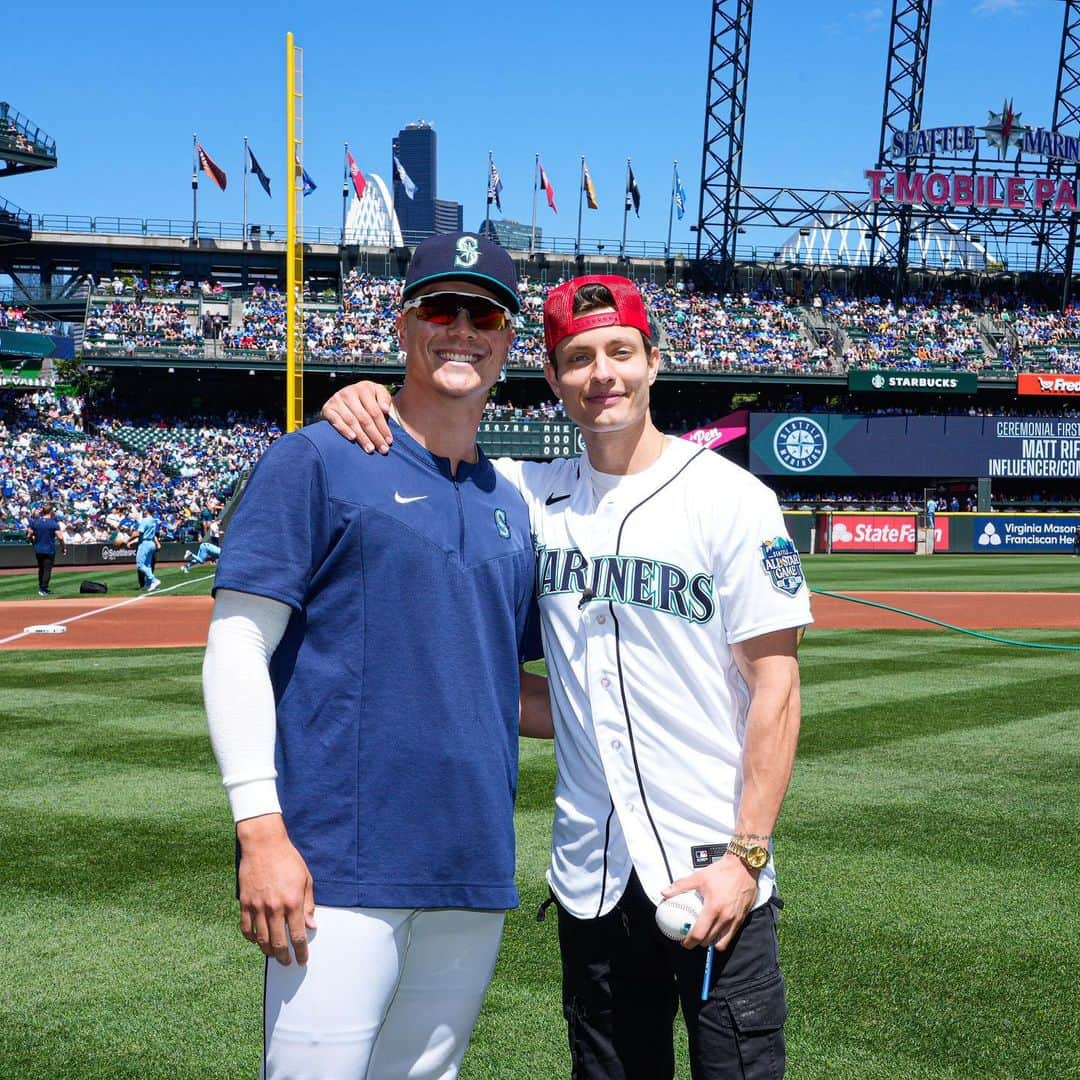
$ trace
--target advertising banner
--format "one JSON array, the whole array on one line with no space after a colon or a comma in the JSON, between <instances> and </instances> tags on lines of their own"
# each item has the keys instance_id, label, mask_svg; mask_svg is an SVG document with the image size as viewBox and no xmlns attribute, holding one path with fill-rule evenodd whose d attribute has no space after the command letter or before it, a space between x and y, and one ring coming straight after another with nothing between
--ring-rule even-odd
<instances>
[{"instance_id":1,"label":"advertising banner","mask_svg":"<svg viewBox=\"0 0 1080 1080\"><path fill-rule=\"evenodd\" d=\"M58 553L55 564L57 568L73 566L90 566L130 568L134 574L135 562L135 548L115 548L105 543L68 545L66 556ZM0 544L0 568L37 568L32 545L26 543L8 544ZM156 556L156 563L180 562L184 559L185 543L165 541Z\"/></svg>"},{"instance_id":2,"label":"advertising banner","mask_svg":"<svg viewBox=\"0 0 1080 1080\"><path fill-rule=\"evenodd\" d=\"M832 553L881 552L915 553L917 539L916 516L912 514L833 513L819 515L819 536L830 536Z\"/></svg>"},{"instance_id":3,"label":"advertising banner","mask_svg":"<svg viewBox=\"0 0 1080 1080\"><path fill-rule=\"evenodd\" d=\"M1080 479L1080 419L949 416L869 416L858 414L750 414L749 467L756 475L783 476L790 484L797 476L939 477L945 473L955 478L991 478Z\"/></svg>"},{"instance_id":4,"label":"advertising banner","mask_svg":"<svg viewBox=\"0 0 1080 1080\"><path fill-rule=\"evenodd\" d=\"M1075 529L1080 525L1080 515L1028 515L1008 516L994 515L974 515L972 550L978 553L1064 553L1071 554Z\"/></svg>"},{"instance_id":5,"label":"advertising banner","mask_svg":"<svg viewBox=\"0 0 1080 1080\"><path fill-rule=\"evenodd\" d=\"M1018 375L1017 394L1027 396L1080 396L1080 374L1031 373L1027 372Z\"/></svg>"},{"instance_id":6,"label":"advertising banner","mask_svg":"<svg viewBox=\"0 0 1080 1080\"><path fill-rule=\"evenodd\" d=\"M854 392L891 392L946 393L975 395L978 391L978 379L976 374L968 372L956 372L948 370L904 371L872 370L850 370L848 376L848 389Z\"/></svg>"}]
</instances>

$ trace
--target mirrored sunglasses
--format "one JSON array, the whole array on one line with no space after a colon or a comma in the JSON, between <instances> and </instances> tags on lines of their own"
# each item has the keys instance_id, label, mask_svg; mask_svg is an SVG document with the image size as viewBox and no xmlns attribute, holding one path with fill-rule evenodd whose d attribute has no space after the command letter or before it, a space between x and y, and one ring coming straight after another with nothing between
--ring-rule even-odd
<instances>
[{"instance_id":1,"label":"mirrored sunglasses","mask_svg":"<svg viewBox=\"0 0 1080 1080\"><path fill-rule=\"evenodd\" d=\"M511 313L507 308L488 298L479 295L450 292L436 292L417 297L404 303L403 312L413 311L419 320L442 326L451 325L457 318L460 311L464 310L475 328L484 331L498 331L506 329L510 325Z\"/></svg>"}]
</instances>

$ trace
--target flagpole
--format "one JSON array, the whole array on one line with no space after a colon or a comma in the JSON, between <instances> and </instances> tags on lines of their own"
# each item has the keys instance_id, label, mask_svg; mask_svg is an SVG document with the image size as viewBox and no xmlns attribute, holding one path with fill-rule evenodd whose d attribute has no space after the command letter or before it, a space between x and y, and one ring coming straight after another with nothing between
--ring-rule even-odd
<instances>
[{"instance_id":1,"label":"flagpole","mask_svg":"<svg viewBox=\"0 0 1080 1080\"><path fill-rule=\"evenodd\" d=\"M630 177L630 163L631 159L627 157L627 166L626 187L624 199L624 210L622 232L622 237L620 247L620 259L625 258L625 251L628 213L631 200Z\"/></svg>"},{"instance_id":2,"label":"flagpole","mask_svg":"<svg viewBox=\"0 0 1080 1080\"><path fill-rule=\"evenodd\" d=\"M245 250L248 245L249 228L248 225L248 191L249 169L248 136L243 137L244 148L243 161L244 159L243 180L243 239L242 246Z\"/></svg>"},{"instance_id":3,"label":"flagpole","mask_svg":"<svg viewBox=\"0 0 1080 1080\"><path fill-rule=\"evenodd\" d=\"M582 214L585 179L585 158L583 154L581 160L581 164L579 188L579 206L576 241L575 246L575 255L580 257L581 251L581 236Z\"/></svg>"},{"instance_id":4,"label":"flagpole","mask_svg":"<svg viewBox=\"0 0 1080 1080\"><path fill-rule=\"evenodd\" d=\"M486 212L484 234L488 239L492 238L490 219L490 209L492 198L492 175L493 153L489 148L489 162L487 174L486 201Z\"/></svg>"},{"instance_id":5,"label":"flagpole","mask_svg":"<svg viewBox=\"0 0 1080 1080\"><path fill-rule=\"evenodd\" d=\"M342 195L343 199L342 216L341 241L341 246L344 247L346 240L345 232L346 228L348 193L349 174L348 155L348 143L344 142L343 171L343 182Z\"/></svg>"},{"instance_id":6,"label":"flagpole","mask_svg":"<svg viewBox=\"0 0 1080 1080\"><path fill-rule=\"evenodd\" d=\"M667 240L665 250L665 258L670 258L672 226L676 192L677 164L677 159L673 163L673 173L671 193L669 208L669 217L667 235Z\"/></svg>"},{"instance_id":7,"label":"flagpole","mask_svg":"<svg viewBox=\"0 0 1080 1080\"><path fill-rule=\"evenodd\" d=\"M198 168L197 133L193 133L193 170L192 179L193 201L192 238L193 244L198 244L197 210Z\"/></svg>"},{"instance_id":8,"label":"flagpole","mask_svg":"<svg viewBox=\"0 0 1080 1080\"><path fill-rule=\"evenodd\" d=\"M530 255L535 252L536 242L536 228L537 204L539 180L539 156L538 153L534 155L534 188L532 208L532 217L530 247Z\"/></svg>"}]
</instances>

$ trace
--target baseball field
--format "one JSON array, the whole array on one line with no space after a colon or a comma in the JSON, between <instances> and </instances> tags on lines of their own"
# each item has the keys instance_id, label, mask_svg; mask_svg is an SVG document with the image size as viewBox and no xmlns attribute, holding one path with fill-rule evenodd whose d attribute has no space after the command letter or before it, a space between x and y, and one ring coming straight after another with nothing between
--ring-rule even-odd
<instances>
[{"instance_id":1,"label":"baseball field","mask_svg":"<svg viewBox=\"0 0 1080 1080\"><path fill-rule=\"evenodd\" d=\"M978 638L828 596L814 598L818 622L802 643L804 725L794 779L777 832L776 853L782 896L781 946L788 983L789 1076L796 1078L1058 1078L1079 1075L1080 863L1075 843L1080 737L1080 652L995 643L995 636L1042 646L1080 646L1080 561L1067 557L832 557L806 560L810 586L980 629ZM231 824L204 728L199 677L211 571L165 569L160 593L134 601L134 571L57 574L52 599L38 600L32 574L0 575L0 928L5 972L0 1013L0 1077L251 1077L260 1055L261 956L237 932ZM555 769L550 744L523 743L518 808L520 908L509 915L500 961L462 1075L470 1080L550 1080L570 1073L561 1016L555 919L538 924ZM78 582L89 575L110 584L105 597L78 599ZM23 633L27 627L67 621L64 634Z\"/></svg>"}]
</instances>

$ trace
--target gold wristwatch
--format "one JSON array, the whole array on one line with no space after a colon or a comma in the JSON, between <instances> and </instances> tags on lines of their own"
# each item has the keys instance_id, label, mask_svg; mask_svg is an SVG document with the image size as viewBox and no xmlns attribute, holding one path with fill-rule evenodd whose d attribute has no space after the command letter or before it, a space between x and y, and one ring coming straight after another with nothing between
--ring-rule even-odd
<instances>
[{"instance_id":1,"label":"gold wristwatch","mask_svg":"<svg viewBox=\"0 0 1080 1080\"><path fill-rule=\"evenodd\" d=\"M737 856L752 870L759 871L767 865L770 856L767 848L759 845L752 845L737 839L731 839L727 845L727 851Z\"/></svg>"}]
</instances>

